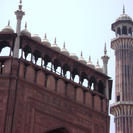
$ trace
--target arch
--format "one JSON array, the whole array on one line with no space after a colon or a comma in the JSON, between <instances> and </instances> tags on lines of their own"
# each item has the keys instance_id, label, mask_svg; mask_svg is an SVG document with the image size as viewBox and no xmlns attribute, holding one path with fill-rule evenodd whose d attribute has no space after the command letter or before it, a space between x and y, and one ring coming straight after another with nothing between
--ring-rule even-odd
<instances>
[{"instance_id":1,"label":"arch","mask_svg":"<svg viewBox=\"0 0 133 133\"><path fill-rule=\"evenodd\" d=\"M51 57L50 59L49 55L46 54L43 59L44 59L44 66L47 67L48 62L51 62Z\"/></svg>"},{"instance_id":2,"label":"arch","mask_svg":"<svg viewBox=\"0 0 133 133\"><path fill-rule=\"evenodd\" d=\"M56 85L55 79L52 75L48 75L47 82L47 87L49 90L53 90L54 92L55 88L55 83Z\"/></svg>"},{"instance_id":3,"label":"arch","mask_svg":"<svg viewBox=\"0 0 133 133\"><path fill-rule=\"evenodd\" d=\"M38 58L42 57L41 56L41 55L40 51L36 50L33 52L33 54L35 62L36 65Z\"/></svg>"},{"instance_id":4,"label":"arch","mask_svg":"<svg viewBox=\"0 0 133 133\"><path fill-rule=\"evenodd\" d=\"M87 78L87 74L85 72L81 72L80 78L82 84L85 78L86 80Z\"/></svg>"},{"instance_id":5,"label":"arch","mask_svg":"<svg viewBox=\"0 0 133 133\"><path fill-rule=\"evenodd\" d=\"M10 46L8 41L3 41L1 42L0 43L0 52L1 52L3 48L7 47L11 47Z\"/></svg>"},{"instance_id":6,"label":"arch","mask_svg":"<svg viewBox=\"0 0 133 133\"><path fill-rule=\"evenodd\" d=\"M24 53L24 58L26 59L28 54L31 53L32 53L31 46L30 48L27 44L23 49Z\"/></svg>"},{"instance_id":7,"label":"arch","mask_svg":"<svg viewBox=\"0 0 133 133\"><path fill-rule=\"evenodd\" d=\"M104 85L102 81L100 80L98 83L98 92L104 95Z\"/></svg>"},{"instance_id":8,"label":"arch","mask_svg":"<svg viewBox=\"0 0 133 133\"><path fill-rule=\"evenodd\" d=\"M6 46L2 48L0 54L0 56L9 56L10 54L10 47Z\"/></svg>"},{"instance_id":9,"label":"arch","mask_svg":"<svg viewBox=\"0 0 133 133\"><path fill-rule=\"evenodd\" d=\"M54 67L54 68L55 73L57 69L59 67L61 67L61 65L59 61L60 60L54 59L53 63Z\"/></svg>"},{"instance_id":10,"label":"arch","mask_svg":"<svg viewBox=\"0 0 133 133\"><path fill-rule=\"evenodd\" d=\"M80 82L80 78L79 75L75 75L73 80L75 81L73 82L79 83Z\"/></svg>"},{"instance_id":11,"label":"arch","mask_svg":"<svg viewBox=\"0 0 133 133\"><path fill-rule=\"evenodd\" d=\"M128 30L128 34L132 36L132 29L131 26Z\"/></svg>"},{"instance_id":12,"label":"arch","mask_svg":"<svg viewBox=\"0 0 133 133\"><path fill-rule=\"evenodd\" d=\"M96 90L96 80L94 76L93 75L90 79L89 84L89 88L92 90Z\"/></svg>"},{"instance_id":13,"label":"arch","mask_svg":"<svg viewBox=\"0 0 133 133\"><path fill-rule=\"evenodd\" d=\"M70 68L68 64L64 64L62 68L63 72L63 76L66 77L68 76L66 74L68 70L70 73ZM69 77L69 79L70 79L70 78Z\"/></svg>"},{"instance_id":14,"label":"arch","mask_svg":"<svg viewBox=\"0 0 133 133\"><path fill-rule=\"evenodd\" d=\"M119 26L117 29L117 34L120 35L121 35L121 30Z\"/></svg>"},{"instance_id":15,"label":"arch","mask_svg":"<svg viewBox=\"0 0 133 133\"><path fill-rule=\"evenodd\" d=\"M127 35L127 26L123 26L122 29L122 34Z\"/></svg>"},{"instance_id":16,"label":"arch","mask_svg":"<svg viewBox=\"0 0 133 133\"><path fill-rule=\"evenodd\" d=\"M48 133L69 133L69 132L66 128L62 127L60 128L55 129L45 132Z\"/></svg>"},{"instance_id":17,"label":"arch","mask_svg":"<svg viewBox=\"0 0 133 133\"><path fill-rule=\"evenodd\" d=\"M88 79L84 79L82 83L83 86L87 88L88 88Z\"/></svg>"},{"instance_id":18,"label":"arch","mask_svg":"<svg viewBox=\"0 0 133 133\"><path fill-rule=\"evenodd\" d=\"M76 69L75 67L72 71L72 78L74 81L75 75L79 75L77 67Z\"/></svg>"},{"instance_id":19,"label":"arch","mask_svg":"<svg viewBox=\"0 0 133 133\"><path fill-rule=\"evenodd\" d=\"M71 74L70 71L67 71L65 76L68 80L69 79L71 78Z\"/></svg>"}]
</instances>

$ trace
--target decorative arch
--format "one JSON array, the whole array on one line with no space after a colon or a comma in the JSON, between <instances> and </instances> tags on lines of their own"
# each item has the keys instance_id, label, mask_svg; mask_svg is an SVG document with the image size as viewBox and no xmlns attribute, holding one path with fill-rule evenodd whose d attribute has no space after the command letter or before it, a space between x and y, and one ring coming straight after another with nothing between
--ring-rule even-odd
<instances>
[{"instance_id":1,"label":"decorative arch","mask_svg":"<svg viewBox=\"0 0 133 133\"><path fill-rule=\"evenodd\" d=\"M96 80L94 76L92 76L89 81L89 86L91 90L96 90Z\"/></svg>"},{"instance_id":2,"label":"decorative arch","mask_svg":"<svg viewBox=\"0 0 133 133\"><path fill-rule=\"evenodd\" d=\"M36 65L38 58L42 57L41 56L41 55L40 51L36 50L33 52L33 54L35 62Z\"/></svg>"},{"instance_id":3,"label":"decorative arch","mask_svg":"<svg viewBox=\"0 0 133 133\"><path fill-rule=\"evenodd\" d=\"M9 56L11 51L11 49L8 41L4 41L0 42L0 55L3 56Z\"/></svg>"},{"instance_id":4,"label":"decorative arch","mask_svg":"<svg viewBox=\"0 0 133 133\"><path fill-rule=\"evenodd\" d=\"M127 35L127 26L123 26L122 29L122 34Z\"/></svg>"},{"instance_id":5,"label":"decorative arch","mask_svg":"<svg viewBox=\"0 0 133 133\"><path fill-rule=\"evenodd\" d=\"M32 53L31 47L30 47L27 45L26 45L23 50L24 52L24 58L26 59L29 53Z\"/></svg>"}]
</instances>

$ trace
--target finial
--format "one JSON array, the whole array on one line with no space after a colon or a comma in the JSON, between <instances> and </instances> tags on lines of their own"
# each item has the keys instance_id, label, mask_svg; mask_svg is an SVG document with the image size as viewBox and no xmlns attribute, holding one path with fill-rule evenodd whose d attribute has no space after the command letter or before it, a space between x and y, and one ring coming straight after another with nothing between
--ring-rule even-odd
<instances>
[{"instance_id":1,"label":"finial","mask_svg":"<svg viewBox=\"0 0 133 133\"><path fill-rule=\"evenodd\" d=\"M123 4L123 14L125 14L125 6Z\"/></svg>"},{"instance_id":2,"label":"finial","mask_svg":"<svg viewBox=\"0 0 133 133\"><path fill-rule=\"evenodd\" d=\"M54 42L56 45L56 36Z\"/></svg>"},{"instance_id":3,"label":"finial","mask_svg":"<svg viewBox=\"0 0 133 133\"><path fill-rule=\"evenodd\" d=\"M107 54L106 43L105 41L104 51L104 55L106 55Z\"/></svg>"},{"instance_id":4,"label":"finial","mask_svg":"<svg viewBox=\"0 0 133 133\"><path fill-rule=\"evenodd\" d=\"M27 29L27 22L25 22L25 29Z\"/></svg>"},{"instance_id":5,"label":"finial","mask_svg":"<svg viewBox=\"0 0 133 133\"><path fill-rule=\"evenodd\" d=\"M91 56L89 56L89 62L91 62Z\"/></svg>"},{"instance_id":6,"label":"finial","mask_svg":"<svg viewBox=\"0 0 133 133\"><path fill-rule=\"evenodd\" d=\"M83 57L82 50L81 52L81 57Z\"/></svg>"},{"instance_id":7,"label":"finial","mask_svg":"<svg viewBox=\"0 0 133 133\"><path fill-rule=\"evenodd\" d=\"M44 40L45 39L47 39L47 36L45 32Z\"/></svg>"},{"instance_id":8,"label":"finial","mask_svg":"<svg viewBox=\"0 0 133 133\"><path fill-rule=\"evenodd\" d=\"M8 26L10 26L10 20L8 20Z\"/></svg>"},{"instance_id":9,"label":"finial","mask_svg":"<svg viewBox=\"0 0 133 133\"><path fill-rule=\"evenodd\" d=\"M22 0L20 0L20 4L22 4Z\"/></svg>"},{"instance_id":10,"label":"finial","mask_svg":"<svg viewBox=\"0 0 133 133\"><path fill-rule=\"evenodd\" d=\"M97 66L99 66L99 60L97 58Z\"/></svg>"},{"instance_id":11,"label":"finial","mask_svg":"<svg viewBox=\"0 0 133 133\"><path fill-rule=\"evenodd\" d=\"M20 2L19 6L19 10L22 10L22 0L20 0L19 4Z\"/></svg>"},{"instance_id":12,"label":"finial","mask_svg":"<svg viewBox=\"0 0 133 133\"><path fill-rule=\"evenodd\" d=\"M65 50L65 43L64 41L63 47Z\"/></svg>"}]
</instances>

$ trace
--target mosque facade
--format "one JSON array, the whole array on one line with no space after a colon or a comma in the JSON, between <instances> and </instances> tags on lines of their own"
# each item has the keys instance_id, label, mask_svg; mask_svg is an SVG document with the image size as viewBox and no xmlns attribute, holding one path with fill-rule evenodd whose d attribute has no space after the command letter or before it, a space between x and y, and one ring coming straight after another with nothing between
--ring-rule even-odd
<instances>
[{"instance_id":1,"label":"mosque facade","mask_svg":"<svg viewBox=\"0 0 133 133\"><path fill-rule=\"evenodd\" d=\"M0 32L0 53L6 46L9 50L9 56L0 56L0 133L109 133L110 122L109 109L109 101L111 98L112 81L107 73L107 66L109 58L107 55L106 45L104 51L104 56L102 56L103 64L103 68L100 68L99 64L93 65L90 58L88 62L84 60L82 52L79 59L75 54L70 54L67 50L64 43L62 50L57 46L56 37L53 45L48 40L46 34L43 40L37 35L32 35L27 29L27 24L25 24L25 29L21 31L21 23L22 19L25 14L22 8L22 1L20 0L20 5L19 3L18 9L15 13L17 21L16 32L12 29L9 22L7 26Z\"/></svg>"}]
</instances>

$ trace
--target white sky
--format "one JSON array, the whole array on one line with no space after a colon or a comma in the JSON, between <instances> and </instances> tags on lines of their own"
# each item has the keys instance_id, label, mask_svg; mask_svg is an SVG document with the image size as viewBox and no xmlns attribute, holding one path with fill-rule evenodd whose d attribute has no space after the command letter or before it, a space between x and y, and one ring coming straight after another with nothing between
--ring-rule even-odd
<instances>
[{"instance_id":1,"label":"white sky","mask_svg":"<svg viewBox=\"0 0 133 133\"><path fill-rule=\"evenodd\" d=\"M126 9L126 13L133 18L133 0L23 0L23 9L26 15L24 17L22 23L22 29L24 29L24 24L26 20L28 26L28 30L33 34L39 34L43 40L44 33L47 33L47 39L53 44L55 36L57 38L57 42L58 46L62 48L64 40L66 43L66 47L70 53L76 53L79 57L82 50L84 58L88 61L88 58L91 54L92 61L95 65L98 58L101 66L102 66L101 56L103 55L104 42L107 42L108 54L110 56L109 65L109 77L110 75L114 81L114 74L115 64L114 51L110 47L110 43L111 39L115 37L113 32L111 30L111 24L119 17L122 12L122 8L124 3ZM1 20L0 25L0 29L4 28L7 24L8 20L12 21L11 22L11 26L16 30L16 18L14 13L18 8L18 0L0 0L0 14ZM114 126L112 118L111 120L111 129L110 133L114 133ZM115 81L112 82L115 83ZM113 94L114 95L114 90Z\"/></svg>"}]
</instances>

